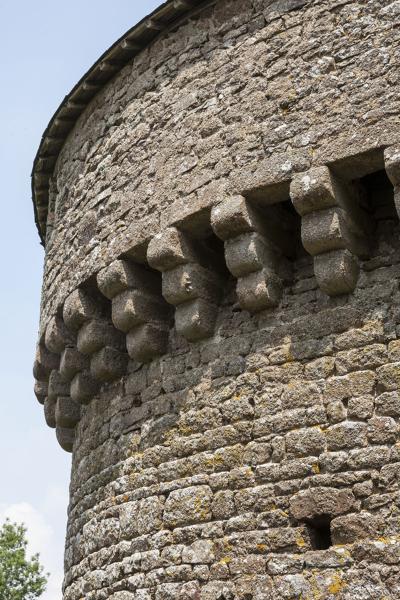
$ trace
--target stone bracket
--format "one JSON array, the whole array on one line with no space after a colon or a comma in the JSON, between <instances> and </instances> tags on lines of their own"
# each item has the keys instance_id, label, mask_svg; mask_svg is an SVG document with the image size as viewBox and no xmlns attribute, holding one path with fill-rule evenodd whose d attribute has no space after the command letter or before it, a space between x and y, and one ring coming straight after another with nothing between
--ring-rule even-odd
<instances>
[{"instance_id":1,"label":"stone bracket","mask_svg":"<svg viewBox=\"0 0 400 600\"><path fill-rule=\"evenodd\" d=\"M359 273L359 264L358 257L364 257L368 255L367 233L369 229L368 215L359 207L356 189L339 179L325 166L312 168L304 173L296 174L292 181L290 192L293 205L302 218L301 232L303 245L306 251L314 257L314 271L320 289L328 295L333 296L349 293L355 289Z\"/></svg>"},{"instance_id":2,"label":"stone bracket","mask_svg":"<svg viewBox=\"0 0 400 600\"><path fill-rule=\"evenodd\" d=\"M125 352L125 341L123 336L114 326L110 319L105 313L104 303L87 292L83 288L78 288L66 299L63 310L64 321L70 329L76 332L77 338L77 349L80 354L88 356L90 360L89 370L92 378L101 382L107 382L112 381L121 376L126 368L128 358ZM80 395L74 385L75 400L86 403L86 394ZM94 390L97 386L89 386Z\"/></svg>"},{"instance_id":3,"label":"stone bracket","mask_svg":"<svg viewBox=\"0 0 400 600\"><path fill-rule=\"evenodd\" d=\"M279 236L279 228L273 231L264 220L259 212L242 196L235 196L227 199L212 209L211 216L211 224L216 235L224 241L226 265L233 276L237 278L237 294L239 303L242 308L253 313L275 306L279 303L282 293L282 277L287 276L287 263L283 253L288 247L285 235Z\"/></svg>"},{"instance_id":4,"label":"stone bracket","mask_svg":"<svg viewBox=\"0 0 400 600\"><path fill-rule=\"evenodd\" d=\"M218 267L219 262L211 251L185 233L174 227L169 227L163 232L154 237L149 245L147 255L150 266L162 273L162 294L166 301L175 307L175 323L178 333L190 341L196 341L211 336L214 330L222 288L222 278L212 265Z\"/></svg>"},{"instance_id":5,"label":"stone bracket","mask_svg":"<svg viewBox=\"0 0 400 600\"><path fill-rule=\"evenodd\" d=\"M97 276L97 284L104 296L111 300L112 308L112 322L117 329L126 334L126 345L129 356L133 359L142 362L146 362L166 352L169 329L169 308L161 294L161 287L159 277L153 272L141 265L136 264L123 259L118 259L99 272Z\"/></svg>"}]
</instances>

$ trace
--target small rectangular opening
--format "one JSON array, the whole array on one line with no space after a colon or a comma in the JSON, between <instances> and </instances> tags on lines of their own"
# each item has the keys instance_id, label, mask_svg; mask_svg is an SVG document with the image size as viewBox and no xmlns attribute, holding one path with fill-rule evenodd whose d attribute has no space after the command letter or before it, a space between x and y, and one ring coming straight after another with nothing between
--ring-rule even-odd
<instances>
[{"instance_id":1,"label":"small rectangular opening","mask_svg":"<svg viewBox=\"0 0 400 600\"><path fill-rule=\"evenodd\" d=\"M311 545L313 550L324 550L329 548L332 546L331 527L331 520L328 516L317 521L308 523L307 527L308 527Z\"/></svg>"}]
</instances>

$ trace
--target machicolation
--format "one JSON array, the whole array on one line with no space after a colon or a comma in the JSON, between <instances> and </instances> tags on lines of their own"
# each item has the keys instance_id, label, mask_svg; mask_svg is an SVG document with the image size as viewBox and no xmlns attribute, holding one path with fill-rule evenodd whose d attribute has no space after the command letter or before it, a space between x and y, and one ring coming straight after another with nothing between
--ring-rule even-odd
<instances>
[{"instance_id":1,"label":"machicolation","mask_svg":"<svg viewBox=\"0 0 400 600\"><path fill-rule=\"evenodd\" d=\"M387 0L170 0L132 29L101 57L63 102L45 132L33 168L33 193L37 225L46 251L39 338L34 369L36 395L61 447L73 454L65 557L64 600L332 600L400 599L400 392L400 222L400 2Z\"/></svg>"}]
</instances>

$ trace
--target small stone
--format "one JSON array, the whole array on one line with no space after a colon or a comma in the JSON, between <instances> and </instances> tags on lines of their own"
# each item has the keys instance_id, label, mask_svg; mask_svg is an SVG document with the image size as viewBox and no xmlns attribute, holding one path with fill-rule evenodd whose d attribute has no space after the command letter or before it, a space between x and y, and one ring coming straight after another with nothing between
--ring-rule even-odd
<instances>
[{"instance_id":1,"label":"small stone","mask_svg":"<svg viewBox=\"0 0 400 600\"><path fill-rule=\"evenodd\" d=\"M164 522L167 527L174 527L207 521L211 519L211 502L212 496L211 489L207 486L197 486L174 490L170 493L165 503L164 516Z\"/></svg>"},{"instance_id":2,"label":"small stone","mask_svg":"<svg viewBox=\"0 0 400 600\"><path fill-rule=\"evenodd\" d=\"M359 397L353 397L349 399L348 406L348 417L351 419L357 419L366 420L372 416L374 409L374 400L373 396L363 396Z\"/></svg>"},{"instance_id":3,"label":"small stone","mask_svg":"<svg viewBox=\"0 0 400 600\"><path fill-rule=\"evenodd\" d=\"M372 539L382 535L383 529L383 524L382 519L364 511L357 514L350 514L337 517L331 521L331 532L333 544L350 544L363 539Z\"/></svg>"},{"instance_id":4,"label":"small stone","mask_svg":"<svg viewBox=\"0 0 400 600\"><path fill-rule=\"evenodd\" d=\"M213 562L215 558L213 550L213 543L208 540L198 540L183 550L182 556L182 560L184 563L197 564L209 564Z\"/></svg>"},{"instance_id":5,"label":"small stone","mask_svg":"<svg viewBox=\"0 0 400 600\"><path fill-rule=\"evenodd\" d=\"M367 428L366 424L352 421L348 421L329 427L326 432L326 437L328 449L333 451L340 450L344 448L351 448L359 446L363 446L367 444L367 436L366 438Z\"/></svg>"},{"instance_id":6,"label":"small stone","mask_svg":"<svg viewBox=\"0 0 400 600\"><path fill-rule=\"evenodd\" d=\"M312 428L302 429L288 433L286 437L286 450L288 458L307 456L319 456L324 451L325 445L325 436L321 429L317 427Z\"/></svg>"}]
</instances>

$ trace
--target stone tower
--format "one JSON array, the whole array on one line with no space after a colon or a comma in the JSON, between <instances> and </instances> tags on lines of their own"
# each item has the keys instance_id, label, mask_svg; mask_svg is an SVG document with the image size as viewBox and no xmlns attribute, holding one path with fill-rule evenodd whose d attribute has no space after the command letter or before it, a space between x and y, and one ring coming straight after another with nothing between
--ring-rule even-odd
<instances>
[{"instance_id":1,"label":"stone tower","mask_svg":"<svg viewBox=\"0 0 400 600\"><path fill-rule=\"evenodd\" d=\"M115 43L83 77L57 110L43 136L33 169L33 194L37 224L46 251L40 331L34 371L36 395L62 448L73 452L63 600L248 600L303 599L394 600L400 598L400 395L400 237L400 0L169 0Z\"/></svg>"}]
</instances>

